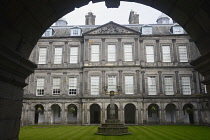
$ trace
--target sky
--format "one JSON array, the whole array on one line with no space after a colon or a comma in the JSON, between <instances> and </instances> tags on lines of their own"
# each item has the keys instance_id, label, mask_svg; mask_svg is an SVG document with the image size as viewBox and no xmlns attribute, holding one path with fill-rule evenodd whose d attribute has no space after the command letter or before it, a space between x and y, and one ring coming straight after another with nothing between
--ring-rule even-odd
<instances>
[{"instance_id":1,"label":"sky","mask_svg":"<svg viewBox=\"0 0 210 140\"><path fill-rule=\"evenodd\" d=\"M117 8L108 8L105 6L105 2L94 3L94 4L91 2L87 5L76 9L63 17L68 21L68 25L85 25L85 14L86 16L88 12L92 12L96 17L95 24L98 25L102 25L107 23L111 21L115 22L119 24L128 24L128 20L131 9L132 10L138 14L139 14L139 23L142 24L156 24L157 17L158 18L161 14L162 12L148 6L143 5L132 2L122 2L121 0L120 6Z\"/></svg>"}]
</instances>

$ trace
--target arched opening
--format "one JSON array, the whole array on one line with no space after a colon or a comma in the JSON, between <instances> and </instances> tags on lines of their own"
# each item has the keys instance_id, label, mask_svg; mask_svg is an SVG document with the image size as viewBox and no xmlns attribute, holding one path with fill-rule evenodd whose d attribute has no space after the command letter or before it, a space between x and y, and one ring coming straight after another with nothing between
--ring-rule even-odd
<instances>
[{"instance_id":1,"label":"arched opening","mask_svg":"<svg viewBox=\"0 0 210 140\"><path fill-rule=\"evenodd\" d=\"M131 104L127 104L124 109L125 124L135 124L136 109L135 105Z\"/></svg>"},{"instance_id":2,"label":"arched opening","mask_svg":"<svg viewBox=\"0 0 210 140\"><path fill-rule=\"evenodd\" d=\"M110 119L110 103L107 107L107 119ZM115 103L115 119L118 119L118 107Z\"/></svg>"},{"instance_id":3,"label":"arched opening","mask_svg":"<svg viewBox=\"0 0 210 140\"><path fill-rule=\"evenodd\" d=\"M150 104L148 107L148 122L151 123L159 123L159 106L156 104Z\"/></svg>"},{"instance_id":4,"label":"arched opening","mask_svg":"<svg viewBox=\"0 0 210 140\"><path fill-rule=\"evenodd\" d=\"M204 105L204 111L203 109L204 113L204 119L205 123L210 124L210 110L209 105L210 104L206 103Z\"/></svg>"},{"instance_id":5,"label":"arched opening","mask_svg":"<svg viewBox=\"0 0 210 140\"><path fill-rule=\"evenodd\" d=\"M68 108L67 117L67 122L70 124L76 124L77 122L77 106L73 104L69 104L71 105L68 105L67 110Z\"/></svg>"},{"instance_id":6,"label":"arched opening","mask_svg":"<svg viewBox=\"0 0 210 140\"><path fill-rule=\"evenodd\" d=\"M35 113L34 120L34 124L43 124L44 122L44 118L45 120L44 116L45 118L44 113L44 109L43 105L39 104L37 105L35 105Z\"/></svg>"},{"instance_id":7,"label":"arched opening","mask_svg":"<svg viewBox=\"0 0 210 140\"><path fill-rule=\"evenodd\" d=\"M176 106L173 104L168 104L165 109L166 115L166 122L169 123L176 123Z\"/></svg>"},{"instance_id":8,"label":"arched opening","mask_svg":"<svg viewBox=\"0 0 210 140\"><path fill-rule=\"evenodd\" d=\"M52 116L51 120L52 118L51 123L53 124L57 124L61 123L61 110L59 105L55 104L51 106L52 113L51 116L52 114L51 118Z\"/></svg>"},{"instance_id":9,"label":"arched opening","mask_svg":"<svg viewBox=\"0 0 210 140\"><path fill-rule=\"evenodd\" d=\"M194 108L192 104L185 104L183 108L184 119L184 123L194 124L194 109L192 108Z\"/></svg>"},{"instance_id":10,"label":"arched opening","mask_svg":"<svg viewBox=\"0 0 210 140\"><path fill-rule=\"evenodd\" d=\"M90 123L93 124L100 124L101 120L101 109L99 105L97 104L92 104L90 107Z\"/></svg>"}]
</instances>

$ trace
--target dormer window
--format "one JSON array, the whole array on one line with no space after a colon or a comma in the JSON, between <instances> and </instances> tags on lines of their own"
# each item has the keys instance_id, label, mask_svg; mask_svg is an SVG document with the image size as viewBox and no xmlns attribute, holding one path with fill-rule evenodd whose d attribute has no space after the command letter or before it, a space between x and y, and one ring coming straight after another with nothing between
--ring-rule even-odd
<instances>
[{"instance_id":1,"label":"dormer window","mask_svg":"<svg viewBox=\"0 0 210 140\"><path fill-rule=\"evenodd\" d=\"M142 27L142 32L141 30L142 34L143 35L148 35L152 34L152 27L150 26L144 26L146 27Z\"/></svg>"},{"instance_id":2,"label":"dormer window","mask_svg":"<svg viewBox=\"0 0 210 140\"><path fill-rule=\"evenodd\" d=\"M52 36L53 32L53 29L49 28L51 29L47 29L43 35L41 36L46 37Z\"/></svg>"},{"instance_id":3,"label":"dormer window","mask_svg":"<svg viewBox=\"0 0 210 140\"><path fill-rule=\"evenodd\" d=\"M71 28L71 30L70 35L73 36L81 36L81 29L76 27L77 28Z\"/></svg>"},{"instance_id":4,"label":"dormer window","mask_svg":"<svg viewBox=\"0 0 210 140\"><path fill-rule=\"evenodd\" d=\"M175 34L184 34L184 31L182 27L180 26L173 26L172 29L172 33Z\"/></svg>"}]
</instances>

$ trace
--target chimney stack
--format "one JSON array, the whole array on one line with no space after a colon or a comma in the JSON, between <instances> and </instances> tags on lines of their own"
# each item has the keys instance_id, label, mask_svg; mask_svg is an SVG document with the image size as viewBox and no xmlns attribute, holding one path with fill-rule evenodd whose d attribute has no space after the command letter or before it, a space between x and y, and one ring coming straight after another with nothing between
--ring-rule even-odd
<instances>
[{"instance_id":1,"label":"chimney stack","mask_svg":"<svg viewBox=\"0 0 210 140\"><path fill-rule=\"evenodd\" d=\"M135 12L131 10L129 17L129 24L139 24L139 14L135 13L133 13Z\"/></svg>"},{"instance_id":2,"label":"chimney stack","mask_svg":"<svg viewBox=\"0 0 210 140\"><path fill-rule=\"evenodd\" d=\"M85 21L85 25L95 25L95 20L96 16L95 15L94 16L92 12L88 12L88 15L85 16L86 20Z\"/></svg>"}]
</instances>

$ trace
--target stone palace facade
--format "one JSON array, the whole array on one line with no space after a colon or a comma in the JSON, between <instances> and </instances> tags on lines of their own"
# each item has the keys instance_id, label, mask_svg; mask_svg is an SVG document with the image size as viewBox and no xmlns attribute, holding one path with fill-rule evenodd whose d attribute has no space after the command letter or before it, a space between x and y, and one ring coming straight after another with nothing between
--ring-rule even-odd
<instances>
[{"instance_id":1,"label":"stone palace facade","mask_svg":"<svg viewBox=\"0 0 210 140\"><path fill-rule=\"evenodd\" d=\"M36 71L27 78L28 85L25 89L24 95L22 116L21 120L23 125L38 124L70 124L87 125L103 123L107 118L109 111L109 95L105 95L104 86L107 85L109 90L117 90L116 87L120 85L119 95L115 96L116 117L126 124L142 125L143 124L210 124L210 114L204 86L201 82L203 78L190 64L190 62L200 56L199 52L189 36L178 23L169 24L169 18L163 14L157 19L157 24L151 24L145 25L139 24L138 14L131 11L128 25L122 25L112 22L99 26L95 24L95 16L90 11L86 17L86 25L68 26L65 20L61 19L56 22L55 26L51 26L43 35L34 48L29 59L37 65Z\"/></svg>"}]
</instances>

